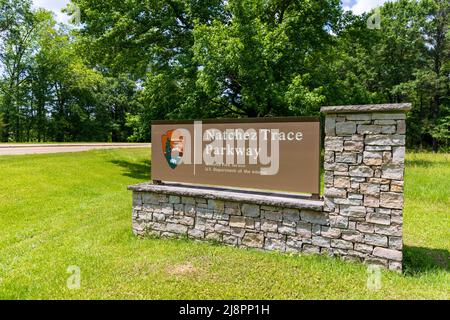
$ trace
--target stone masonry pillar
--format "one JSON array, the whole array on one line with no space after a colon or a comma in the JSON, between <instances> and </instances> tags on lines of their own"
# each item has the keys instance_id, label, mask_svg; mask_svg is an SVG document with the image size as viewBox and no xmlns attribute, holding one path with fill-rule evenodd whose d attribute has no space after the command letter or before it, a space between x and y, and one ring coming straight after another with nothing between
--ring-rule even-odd
<instances>
[{"instance_id":1,"label":"stone masonry pillar","mask_svg":"<svg viewBox=\"0 0 450 320\"><path fill-rule=\"evenodd\" d=\"M403 219L405 140L406 126L405 127L406 112L411 109L411 104L388 104L385 105L335 106L322 108L321 112L325 114L325 127L324 180L325 190L324 195L325 211L329 213L330 228L340 230L338 239L334 239L331 244L333 251L344 256L356 258L370 264L376 264L394 270L402 270L402 231Z\"/></svg>"}]
</instances>

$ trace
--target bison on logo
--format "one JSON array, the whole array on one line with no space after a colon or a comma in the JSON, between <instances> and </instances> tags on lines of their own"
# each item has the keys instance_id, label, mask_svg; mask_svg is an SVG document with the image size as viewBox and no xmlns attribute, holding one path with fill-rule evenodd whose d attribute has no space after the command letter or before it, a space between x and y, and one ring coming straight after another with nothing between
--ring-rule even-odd
<instances>
[{"instance_id":1,"label":"bison on logo","mask_svg":"<svg viewBox=\"0 0 450 320\"><path fill-rule=\"evenodd\" d=\"M181 162L183 156L184 150L184 137L180 133L175 130L170 130L163 134L161 140L162 138L163 153L166 160L170 168L175 169Z\"/></svg>"}]
</instances>

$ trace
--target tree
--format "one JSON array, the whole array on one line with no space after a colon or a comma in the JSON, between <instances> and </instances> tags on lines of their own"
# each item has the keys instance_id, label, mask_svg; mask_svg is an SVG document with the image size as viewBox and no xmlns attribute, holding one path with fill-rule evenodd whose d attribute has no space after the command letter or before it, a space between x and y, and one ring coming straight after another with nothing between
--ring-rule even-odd
<instances>
[{"instance_id":1,"label":"tree","mask_svg":"<svg viewBox=\"0 0 450 320\"><path fill-rule=\"evenodd\" d=\"M150 139L149 123L156 119L287 116L319 115L320 105L413 102L413 110L408 116L408 142L410 146L431 147L435 150L449 148L450 87L449 2L444 0L401 0L385 3L380 9L381 29L368 29L367 20L373 12L357 15L343 11L339 0L136 0L118 1L72 0L81 13L81 24L74 28L57 24L49 12L30 9L30 0L0 0L0 132L2 141L144 141ZM68 13L77 12L72 5Z\"/></svg>"},{"instance_id":2,"label":"tree","mask_svg":"<svg viewBox=\"0 0 450 320\"><path fill-rule=\"evenodd\" d=\"M23 116L21 108L21 104L26 97L24 87L29 79L28 67L31 61L31 56L34 46L36 26L36 18L30 10L30 0L0 0L0 57L2 84L0 88L3 95L2 105L0 110L3 112L3 126L2 141L8 142L12 133L17 141L21 141L21 121Z\"/></svg>"},{"instance_id":3,"label":"tree","mask_svg":"<svg viewBox=\"0 0 450 320\"><path fill-rule=\"evenodd\" d=\"M109 75L125 72L137 80L142 80L142 90L137 97L143 109L139 118L131 117L133 125L138 118L141 126L147 130L150 120L168 118L196 118L286 115L318 113L319 105L324 99L320 84L315 81L315 57L334 41L330 31L338 21L341 10L338 0L304 1L197 1L127 1L120 4L114 1L75 0L80 9L83 28L80 32L92 63Z\"/></svg>"},{"instance_id":4,"label":"tree","mask_svg":"<svg viewBox=\"0 0 450 320\"><path fill-rule=\"evenodd\" d=\"M98 104L97 109L101 107L104 111L103 118L104 123L108 123L108 139L114 142L128 141L128 137L132 135L132 129L127 124L127 116L131 116L136 114L139 107L139 103L136 96L137 92L136 83L133 81L125 74L121 74L116 77L105 77L99 92L96 93L95 98ZM97 117L97 121L102 120Z\"/></svg>"},{"instance_id":5,"label":"tree","mask_svg":"<svg viewBox=\"0 0 450 320\"><path fill-rule=\"evenodd\" d=\"M299 114L317 114L320 104L325 98L321 95L322 87L311 80L315 76L314 64L321 53L333 43L333 38L329 31L333 29L337 23L340 13L339 1L229 1L226 10L230 19L197 25L194 32L195 40L194 50L196 59L200 67L198 83L199 87L205 91L210 100L232 115L257 116Z\"/></svg>"},{"instance_id":6,"label":"tree","mask_svg":"<svg viewBox=\"0 0 450 320\"><path fill-rule=\"evenodd\" d=\"M433 125L431 130L432 144L433 150L437 151L440 141L448 141L450 137L449 132L450 100L450 2L443 0L436 0L434 1L423 1L423 5L426 15L423 31L423 35L426 45L427 74L430 74L429 79L429 87L432 88L431 111L432 115L431 117Z\"/></svg>"},{"instance_id":7,"label":"tree","mask_svg":"<svg viewBox=\"0 0 450 320\"><path fill-rule=\"evenodd\" d=\"M339 47L332 52L339 58L334 62L331 73L336 80L332 82L330 91L326 92L327 102L332 104L412 102L414 107L408 117L408 144L416 146L424 146L431 145L434 150L438 149L440 144L446 147L448 139L442 138L448 130L448 122L441 120L449 114L449 55L449 22L448 18L449 6L448 1L410 0L401 0L394 2L388 2L380 9L381 19L381 29L368 30L364 23L370 14L359 17L350 16L345 27L338 35Z\"/></svg>"},{"instance_id":8,"label":"tree","mask_svg":"<svg viewBox=\"0 0 450 320\"><path fill-rule=\"evenodd\" d=\"M405 16L402 28L398 28L388 31L387 35L391 38L394 33L398 35L400 30L407 30L409 37L404 37L406 41L401 48L413 47L408 51L403 49L400 54L404 63L399 65L395 59L389 59L389 63L395 67L395 79L401 76L396 82L389 85L391 95L398 96L397 100L414 102L413 110L409 118L410 132L410 143L413 137L415 144L431 144L434 151L438 150L440 142L449 141L442 136L448 131L447 122L442 120L449 115L450 103L450 71L448 66L450 58L450 35L449 30L450 22L449 17L450 5L447 1L435 0L409 1L403 0L396 3L385 5L386 11L390 12L392 17Z\"/></svg>"}]
</instances>

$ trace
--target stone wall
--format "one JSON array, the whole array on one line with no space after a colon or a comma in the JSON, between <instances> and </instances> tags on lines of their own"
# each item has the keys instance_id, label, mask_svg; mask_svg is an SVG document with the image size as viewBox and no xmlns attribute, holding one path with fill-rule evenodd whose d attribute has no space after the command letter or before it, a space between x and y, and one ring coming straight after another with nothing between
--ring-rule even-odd
<instances>
[{"instance_id":1,"label":"stone wall","mask_svg":"<svg viewBox=\"0 0 450 320\"><path fill-rule=\"evenodd\" d=\"M326 240L320 235L329 231L328 213L323 212L322 201L310 201L302 199L287 202L288 207L269 205L275 201L262 199L257 201L248 194L248 202L234 201L236 194L225 192L206 193L202 190L178 188L176 192L169 193L170 188L145 184L134 186L133 201L133 230L135 234L143 236L148 235L166 237L178 237L182 236L194 239L216 241L235 246L287 252L327 252L326 248L330 246L330 239ZM192 190L205 193L203 196L183 196L182 194L192 194ZM304 208L293 208L293 206L302 207Z\"/></svg>"},{"instance_id":2,"label":"stone wall","mask_svg":"<svg viewBox=\"0 0 450 320\"><path fill-rule=\"evenodd\" d=\"M324 176L325 192L323 200L318 201L297 197L233 191L221 189L167 185L142 184L128 187L133 191L133 231L138 236L179 237L215 241L234 246L291 252L320 253L382 266L394 270L402 270L402 231L405 141L405 113L411 106L407 104L392 105L325 107L321 110L326 114Z\"/></svg>"},{"instance_id":3,"label":"stone wall","mask_svg":"<svg viewBox=\"0 0 450 320\"><path fill-rule=\"evenodd\" d=\"M322 108L322 112L326 113L325 128L324 180L325 190L325 211L329 213L330 228L341 235L335 238L342 246L346 246L347 254L358 257L366 263L377 264L395 270L402 270L402 238L404 173L406 118L405 112L411 108L409 104L349 106Z\"/></svg>"}]
</instances>

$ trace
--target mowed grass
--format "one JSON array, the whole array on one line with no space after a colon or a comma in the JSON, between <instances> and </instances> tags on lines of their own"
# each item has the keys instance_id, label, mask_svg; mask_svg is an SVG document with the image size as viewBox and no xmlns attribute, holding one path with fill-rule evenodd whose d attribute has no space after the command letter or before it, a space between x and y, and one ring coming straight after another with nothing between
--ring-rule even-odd
<instances>
[{"instance_id":1,"label":"mowed grass","mask_svg":"<svg viewBox=\"0 0 450 320\"><path fill-rule=\"evenodd\" d=\"M404 224L405 256L404 274L382 271L381 290L369 290L366 285L368 274L366 266L321 256L293 255L255 251L184 240L138 239L131 233L131 193L125 189L127 185L150 180L150 151L145 149L122 149L63 154L0 157L0 299L261 299L450 299L450 276L448 268L450 244L450 154L411 154L407 155L405 226ZM69 266L78 266L81 271L81 289L71 290L66 286Z\"/></svg>"}]
</instances>

